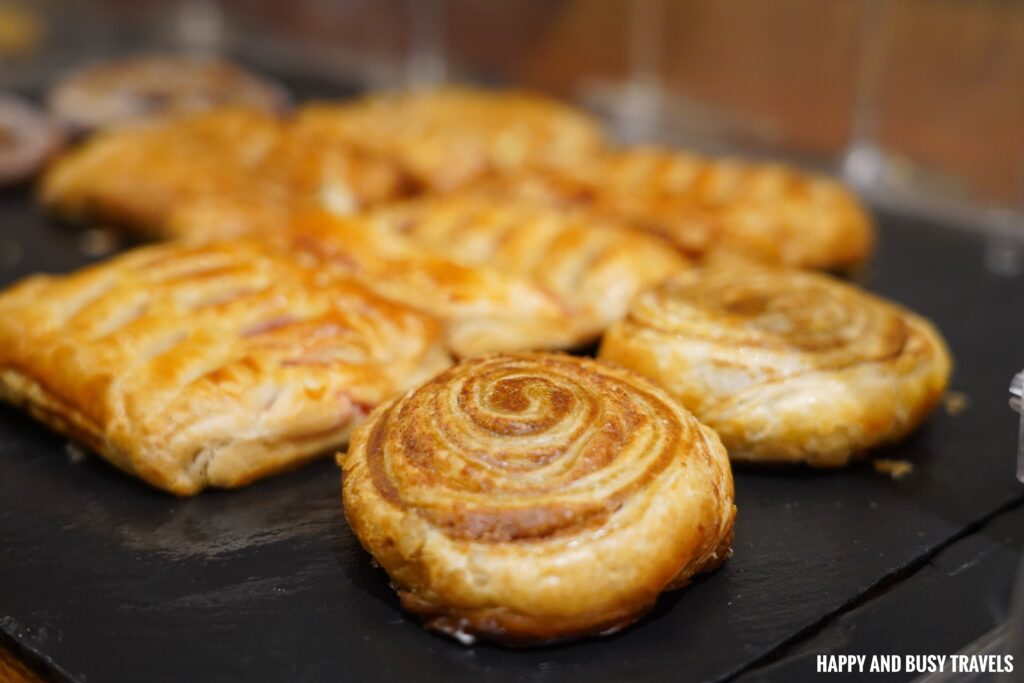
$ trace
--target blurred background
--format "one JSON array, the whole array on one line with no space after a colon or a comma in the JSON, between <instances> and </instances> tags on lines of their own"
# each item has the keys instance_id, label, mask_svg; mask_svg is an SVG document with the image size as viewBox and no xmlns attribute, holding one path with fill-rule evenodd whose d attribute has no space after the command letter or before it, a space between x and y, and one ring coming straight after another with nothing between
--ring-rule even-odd
<instances>
[{"instance_id":1,"label":"blurred background","mask_svg":"<svg viewBox=\"0 0 1024 683\"><path fill-rule=\"evenodd\" d=\"M1016 272L1024 266L1024 3L1013 0L715 0L0 0L0 86L35 94L70 67L99 58L145 51L184 50L221 53L285 79L304 95L353 93L365 88L392 88L466 81L528 87L569 99L605 117L622 140L667 142L713 152L778 157L840 175L877 205L918 213L991 235L991 267Z\"/></svg>"}]
</instances>

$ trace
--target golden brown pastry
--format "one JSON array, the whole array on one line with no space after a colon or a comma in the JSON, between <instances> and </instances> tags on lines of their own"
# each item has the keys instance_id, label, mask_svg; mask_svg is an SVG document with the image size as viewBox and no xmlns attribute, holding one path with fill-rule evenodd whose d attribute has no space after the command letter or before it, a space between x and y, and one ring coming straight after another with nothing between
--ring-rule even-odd
<instances>
[{"instance_id":1,"label":"golden brown pastry","mask_svg":"<svg viewBox=\"0 0 1024 683\"><path fill-rule=\"evenodd\" d=\"M835 181L778 164L707 158L688 153L641 147L610 152L583 163L522 172L484 181L481 190L538 198L561 205L587 209L663 235L693 256L734 252L769 262L809 268L846 269L863 261L871 250L873 235L871 220L852 194Z\"/></svg>"},{"instance_id":2,"label":"golden brown pastry","mask_svg":"<svg viewBox=\"0 0 1024 683\"><path fill-rule=\"evenodd\" d=\"M816 466L840 466L867 449L897 440L916 428L936 405L946 387L952 364L944 340L928 321L896 305L824 275L749 265L693 269L637 297L626 320L610 328L600 348L600 358L628 367L656 380L701 420L719 432L734 461L803 461Z\"/></svg>"},{"instance_id":3,"label":"golden brown pastry","mask_svg":"<svg viewBox=\"0 0 1024 683\"><path fill-rule=\"evenodd\" d=\"M59 160L46 174L41 189L41 200L59 213L74 220L104 220L148 235L213 240L284 230L293 211L309 206L345 213L406 193L406 180L393 165L312 133L297 133L289 122L252 109L224 108L212 112L160 121L148 126L102 133Z\"/></svg>"},{"instance_id":4,"label":"golden brown pastry","mask_svg":"<svg viewBox=\"0 0 1024 683\"><path fill-rule=\"evenodd\" d=\"M236 487L300 463L344 444L353 425L376 405L449 365L435 320L377 296L355 283L302 267L261 244L240 242L199 247L170 244L140 249L68 276L35 276L0 294L0 398L24 407L38 419L91 448L122 469L174 494L194 494L206 486Z\"/></svg>"},{"instance_id":5,"label":"golden brown pastry","mask_svg":"<svg viewBox=\"0 0 1024 683\"><path fill-rule=\"evenodd\" d=\"M90 65L73 71L58 83L49 96L50 109L57 118L77 130L89 130L113 126L134 125L168 115L194 114L224 106L238 106L272 112L287 107L290 98L281 86L221 59L204 56L174 55L149 55L118 59Z\"/></svg>"},{"instance_id":6,"label":"golden brown pastry","mask_svg":"<svg viewBox=\"0 0 1024 683\"><path fill-rule=\"evenodd\" d=\"M235 194L247 192L249 172L263 161L283 136L283 124L276 117L252 110L229 108L210 113L162 121L143 127L101 133L56 161L43 178L40 194L43 203L65 216L79 221L96 220L108 221L144 234L165 235L167 219L172 209L197 197L210 194Z\"/></svg>"},{"instance_id":7,"label":"golden brown pastry","mask_svg":"<svg viewBox=\"0 0 1024 683\"><path fill-rule=\"evenodd\" d=\"M467 357L495 351L569 348L592 336L591 321L576 314L539 283L527 275L506 272L490 267L465 263L446 257L442 250L429 248L387 233L371 230L359 220L340 219L322 211L301 213L291 222L291 229L273 242L284 252L290 253L312 268L331 269L358 280L379 294L429 313L443 321L448 346L457 357Z\"/></svg>"},{"instance_id":8,"label":"golden brown pastry","mask_svg":"<svg viewBox=\"0 0 1024 683\"><path fill-rule=\"evenodd\" d=\"M356 148L321 131L301 127L287 120L279 140L256 165L246 170L246 177L235 192L208 192L176 205L167 215L167 234L193 240L222 239L233 236L261 236L287 232L294 216L312 212L327 212L337 216L353 215L369 207L407 196L413 192L412 180L393 163Z\"/></svg>"},{"instance_id":9,"label":"golden brown pastry","mask_svg":"<svg viewBox=\"0 0 1024 683\"><path fill-rule=\"evenodd\" d=\"M575 322L565 331L575 336L575 343L562 346L580 345L597 338L608 325L624 316L630 301L637 292L687 267L687 261L663 239L585 214L561 211L539 202L470 195L451 195L426 197L368 211L355 218L369 230L391 241L402 241L465 266L490 269L506 275L527 280L551 295Z\"/></svg>"},{"instance_id":10,"label":"golden brown pastry","mask_svg":"<svg viewBox=\"0 0 1024 683\"><path fill-rule=\"evenodd\" d=\"M450 88L434 91L370 96L350 103L309 105L301 109L298 116L298 126L321 131L358 147L394 160L429 189L452 189L488 171L515 169L538 163L581 163L603 145L603 131L596 122L581 112L556 101L523 93Z\"/></svg>"},{"instance_id":11,"label":"golden brown pastry","mask_svg":"<svg viewBox=\"0 0 1024 683\"><path fill-rule=\"evenodd\" d=\"M348 456L342 456L344 511L358 539L388 573L405 609L422 618L427 627L469 644L479 638L510 645L537 644L587 635L605 635L627 627L650 609L661 592L683 586L692 575L715 568L728 556L734 521L733 486L727 456L717 436L656 387L633 373L588 359L549 354L492 355L463 363L376 410L354 435Z\"/></svg>"}]
</instances>

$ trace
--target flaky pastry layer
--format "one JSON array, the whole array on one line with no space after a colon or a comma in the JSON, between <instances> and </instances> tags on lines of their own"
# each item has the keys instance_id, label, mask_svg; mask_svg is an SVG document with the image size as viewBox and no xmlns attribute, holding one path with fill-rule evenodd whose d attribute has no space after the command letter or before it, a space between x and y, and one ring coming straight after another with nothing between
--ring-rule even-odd
<instances>
[{"instance_id":1,"label":"flaky pastry layer","mask_svg":"<svg viewBox=\"0 0 1024 683\"><path fill-rule=\"evenodd\" d=\"M633 369L657 381L700 419L718 432L735 461L803 461L816 466L838 466L871 448L898 440L917 427L937 404L948 383L952 361L943 339L928 321L896 305L825 275L745 264L692 269L637 297L626 320L611 327L602 342L599 358Z\"/></svg>"},{"instance_id":2,"label":"flaky pastry layer","mask_svg":"<svg viewBox=\"0 0 1024 683\"><path fill-rule=\"evenodd\" d=\"M170 492L192 495L207 486L234 487L295 465L344 444L353 425L378 404L448 365L438 324L432 318L379 297L357 283L304 268L261 243L243 242L204 246L165 245L140 249L68 276L34 276L0 294L0 396L93 449L120 468Z\"/></svg>"},{"instance_id":3,"label":"flaky pastry layer","mask_svg":"<svg viewBox=\"0 0 1024 683\"><path fill-rule=\"evenodd\" d=\"M345 514L360 541L389 574L405 608L423 619L427 627L469 643L479 638L510 645L525 645L614 632L632 623L650 609L661 592L684 585L693 574L716 567L728 556L734 520L733 487L727 456L717 436L653 384L628 371L586 359L550 354L491 355L462 363L376 410L354 435L349 453L341 457Z\"/></svg>"},{"instance_id":4,"label":"flaky pastry layer","mask_svg":"<svg viewBox=\"0 0 1024 683\"><path fill-rule=\"evenodd\" d=\"M780 164L706 158L691 153L639 147L598 154L583 163L549 166L483 180L473 190L538 198L562 206L586 209L665 236L694 257L736 253L767 262L801 267L837 270L854 267L868 258L873 242L872 222L853 194L835 181Z\"/></svg>"},{"instance_id":5,"label":"flaky pastry layer","mask_svg":"<svg viewBox=\"0 0 1024 683\"><path fill-rule=\"evenodd\" d=\"M462 195L440 195L411 200L365 212L356 218L363 229L393 243L402 243L473 269L485 269L523 283L558 304L563 321L548 329L555 343L538 346L525 337L499 349L486 339L471 344L469 355L487 350L527 350L531 348L569 348L595 340L608 325L624 316L633 295L687 267L689 262L661 238L586 214L562 211L532 200ZM484 329L477 334L489 337Z\"/></svg>"},{"instance_id":6,"label":"flaky pastry layer","mask_svg":"<svg viewBox=\"0 0 1024 683\"><path fill-rule=\"evenodd\" d=\"M489 172L515 170L538 164L566 164L583 163L603 147L604 134L599 124L585 114L565 104L539 96L515 91L490 91L465 88L447 88L439 90L369 96L352 102L310 105L299 111L298 126L310 130L316 130L393 161L413 176L425 190L450 190Z\"/></svg>"},{"instance_id":7,"label":"flaky pastry layer","mask_svg":"<svg viewBox=\"0 0 1024 683\"><path fill-rule=\"evenodd\" d=\"M311 131L298 131L292 121L258 111L236 108L222 108L208 113L157 120L142 127L102 132L56 161L44 176L39 199L58 214L79 222L101 221L148 236L185 238L194 241L213 241L277 233L287 228L292 213L309 208L322 208L344 216L369 205L402 196L409 192L408 179L390 162L367 155L336 139Z\"/></svg>"}]
</instances>

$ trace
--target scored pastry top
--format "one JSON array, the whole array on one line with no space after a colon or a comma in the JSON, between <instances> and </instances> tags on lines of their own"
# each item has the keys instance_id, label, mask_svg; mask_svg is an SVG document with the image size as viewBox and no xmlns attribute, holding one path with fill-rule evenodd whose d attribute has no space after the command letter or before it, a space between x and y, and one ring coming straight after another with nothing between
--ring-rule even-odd
<instances>
[{"instance_id":1,"label":"scored pastry top","mask_svg":"<svg viewBox=\"0 0 1024 683\"><path fill-rule=\"evenodd\" d=\"M351 213L367 205L406 194L406 178L393 164L364 154L339 141L311 133L299 135L287 121L257 110L229 107L206 113L159 120L142 127L101 132L57 161L44 177L39 196L43 203L74 220L103 220L148 235L204 241L278 232L286 228L291 213L306 207L323 207L339 214Z\"/></svg>"},{"instance_id":2,"label":"scored pastry top","mask_svg":"<svg viewBox=\"0 0 1024 683\"><path fill-rule=\"evenodd\" d=\"M556 210L540 202L522 199L503 199L469 193L426 197L369 211L357 218L370 230L436 253L463 264L527 278L556 298L579 321L580 343L594 339L612 322L623 317L634 294L688 266L688 261L661 238L589 215Z\"/></svg>"},{"instance_id":3,"label":"scored pastry top","mask_svg":"<svg viewBox=\"0 0 1024 683\"><path fill-rule=\"evenodd\" d=\"M646 147L610 151L590 158L586 163L556 165L483 179L480 188L536 198L560 205L587 209L666 236L686 252L698 257L720 252L737 253L764 261L809 268L840 269L857 265L869 255L874 240L871 219L852 194L836 181L782 164L702 157L696 154Z\"/></svg>"},{"instance_id":4,"label":"scored pastry top","mask_svg":"<svg viewBox=\"0 0 1024 683\"><path fill-rule=\"evenodd\" d=\"M369 96L349 103L308 105L299 112L298 126L325 131L356 146L390 158L398 163L428 189L450 190L489 171L516 169L535 164L583 162L602 147L605 136L600 125L584 113L558 101L522 92L490 91L465 88L446 88L441 90Z\"/></svg>"},{"instance_id":5,"label":"scored pastry top","mask_svg":"<svg viewBox=\"0 0 1024 683\"><path fill-rule=\"evenodd\" d=\"M431 318L380 297L355 282L306 269L262 244L240 242L196 247L171 244L140 249L68 276L34 276L0 295L0 374L4 395L111 459L114 463L156 485L180 493L192 493L207 485L235 486L341 443L353 424L377 404L447 365L438 324Z\"/></svg>"}]
</instances>

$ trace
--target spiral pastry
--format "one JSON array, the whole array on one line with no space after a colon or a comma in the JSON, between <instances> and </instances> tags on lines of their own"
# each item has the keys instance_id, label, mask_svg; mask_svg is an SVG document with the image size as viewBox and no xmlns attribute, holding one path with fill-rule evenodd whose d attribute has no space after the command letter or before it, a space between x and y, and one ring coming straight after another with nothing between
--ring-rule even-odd
<instances>
[{"instance_id":1,"label":"spiral pastry","mask_svg":"<svg viewBox=\"0 0 1024 683\"><path fill-rule=\"evenodd\" d=\"M480 638L513 646L615 632L633 622L651 608L660 592L682 586L693 574L717 567L729 554L734 518L733 485L726 454L717 436L656 387L630 372L591 360L549 353L484 356L461 364L375 411L354 437L348 456L342 458L345 514L360 541L390 575L405 609L424 619L426 627L468 643Z\"/></svg>"},{"instance_id":2,"label":"spiral pastry","mask_svg":"<svg viewBox=\"0 0 1024 683\"><path fill-rule=\"evenodd\" d=\"M600 350L600 358L631 368L656 380L721 436L733 460L768 461L801 461L820 466L838 466L867 449L899 439L917 427L938 402L948 382L952 362L943 339L928 321L894 304L823 275L765 267L728 265L690 270L637 297L627 318L607 331Z\"/></svg>"}]
</instances>

